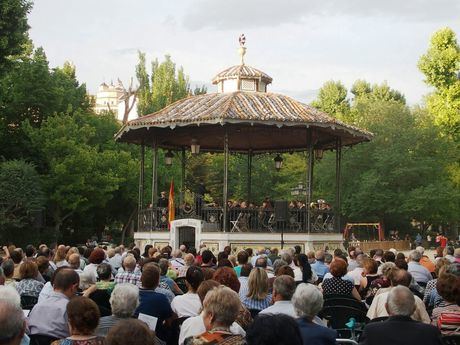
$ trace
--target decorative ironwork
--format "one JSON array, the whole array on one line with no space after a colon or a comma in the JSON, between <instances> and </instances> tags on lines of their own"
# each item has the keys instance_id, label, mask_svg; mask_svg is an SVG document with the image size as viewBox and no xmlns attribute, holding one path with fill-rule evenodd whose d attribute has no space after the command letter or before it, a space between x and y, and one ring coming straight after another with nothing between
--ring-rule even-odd
<instances>
[{"instance_id":1,"label":"decorative ironwork","mask_svg":"<svg viewBox=\"0 0 460 345\"><path fill-rule=\"evenodd\" d=\"M276 221L273 209L247 208L229 208L227 211L227 229L231 232L239 232L278 233L282 231L288 233L336 233L340 231L334 228L335 215L333 210L324 210L318 209L310 210L310 230L309 232L305 222L306 218L306 209L290 208L287 221ZM223 208L219 207L215 207L203 206L197 216L195 209L187 207L175 207L176 219L193 218L203 220L203 232L212 232L223 231L224 227L223 218ZM149 232L150 231L168 231L168 208L157 207L146 209L140 211L140 226L139 231Z\"/></svg>"}]
</instances>

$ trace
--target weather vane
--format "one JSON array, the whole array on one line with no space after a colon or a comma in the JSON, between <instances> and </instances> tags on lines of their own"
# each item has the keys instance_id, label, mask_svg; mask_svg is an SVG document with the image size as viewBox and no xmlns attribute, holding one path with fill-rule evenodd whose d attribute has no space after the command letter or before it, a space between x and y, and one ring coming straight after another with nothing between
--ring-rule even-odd
<instances>
[{"instance_id":1,"label":"weather vane","mask_svg":"<svg viewBox=\"0 0 460 345\"><path fill-rule=\"evenodd\" d=\"M241 65L244 65L244 56L246 52L245 41L246 43L246 38L244 34L241 34L239 37L239 42L240 46L238 50L240 57L241 61Z\"/></svg>"}]
</instances>

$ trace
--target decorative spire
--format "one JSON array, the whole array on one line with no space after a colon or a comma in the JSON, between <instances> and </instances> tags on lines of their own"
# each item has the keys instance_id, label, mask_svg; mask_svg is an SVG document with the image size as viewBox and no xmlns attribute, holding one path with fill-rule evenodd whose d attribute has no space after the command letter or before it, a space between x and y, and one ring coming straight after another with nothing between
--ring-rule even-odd
<instances>
[{"instance_id":1,"label":"decorative spire","mask_svg":"<svg viewBox=\"0 0 460 345\"><path fill-rule=\"evenodd\" d=\"M241 34L239 37L239 42L240 46L238 50L239 56L240 54L241 65L244 65L244 56L246 52L246 47L244 46L246 41L246 38L244 34Z\"/></svg>"}]
</instances>

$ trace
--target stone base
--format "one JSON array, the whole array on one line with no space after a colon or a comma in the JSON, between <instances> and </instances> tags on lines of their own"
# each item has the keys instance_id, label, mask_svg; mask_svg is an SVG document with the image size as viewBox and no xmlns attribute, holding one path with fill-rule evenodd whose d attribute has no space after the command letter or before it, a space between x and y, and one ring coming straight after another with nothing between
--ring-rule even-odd
<instances>
[{"instance_id":1,"label":"stone base","mask_svg":"<svg viewBox=\"0 0 460 345\"><path fill-rule=\"evenodd\" d=\"M150 244L159 248L169 245L173 248L178 248L183 242L198 249L202 243L216 254L224 249L225 246L231 246L233 254L240 250L249 247L254 249L261 248L281 248L281 233L277 233L225 232L202 232L202 221L194 219L180 219L172 222L170 231L166 232L136 232L134 235L136 245L143 251L145 245ZM343 243L342 234L338 233L316 233L312 234L300 233L284 233L284 248L292 247L299 244L304 252L321 249L327 246L330 249L343 248Z\"/></svg>"}]
</instances>

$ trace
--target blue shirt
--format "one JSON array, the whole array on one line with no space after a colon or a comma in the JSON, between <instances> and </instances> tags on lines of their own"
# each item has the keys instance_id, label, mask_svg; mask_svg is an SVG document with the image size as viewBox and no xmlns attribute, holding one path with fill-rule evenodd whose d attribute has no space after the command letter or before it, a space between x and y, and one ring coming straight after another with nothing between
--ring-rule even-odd
<instances>
[{"instance_id":1,"label":"blue shirt","mask_svg":"<svg viewBox=\"0 0 460 345\"><path fill-rule=\"evenodd\" d=\"M28 319L30 334L39 334L61 339L70 336L67 321L68 321L66 308L69 300L62 292L52 291L49 295L45 295L34 307L30 312Z\"/></svg>"},{"instance_id":2,"label":"blue shirt","mask_svg":"<svg viewBox=\"0 0 460 345\"><path fill-rule=\"evenodd\" d=\"M170 304L166 296L160 293L156 292L152 290L144 289L139 289L139 299L140 303L138 307L135 312L135 316L141 313L156 317L158 318L156 329L156 333L159 338L165 339L165 332L163 327L163 323L166 319L170 318L173 314Z\"/></svg>"},{"instance_id":3,"label":"blue shirt","mask_svg":"<svg viewBox=\"0 0 460 345\"><path fill-rule=\"evenodd\" d=\"M426 283L434 278L432 276L428 269L421 265L420 263L412 261L408 263L408 271L412 276L416 282L419 282Z\"/></svg>"},{"instance_id":4,"label":"blue shirt","mask_svg":"<svg viewBox=\"0 0 460 345\"><path fill-rule=\"evenodd\" d=\"M268 294L265 299L261 300L257 300L250 298L246 296L242 297L240 297L242 303L246 308L250 309L259 310L263 310L267 308L271 305L272 295Z\"/></svg>"},{"instance_id":5,"label":"blue shirt","mask_svg":"<svg viewBox=\"0 0 460 345\"><path fill-rule=\"evenodd\" d=\"M317 260L316 262L311 265L311 268L316 274L319 278L324 278L324 275L329 272L329 268L324 262L320 261Z\"/></svg>"}]
</instances>

